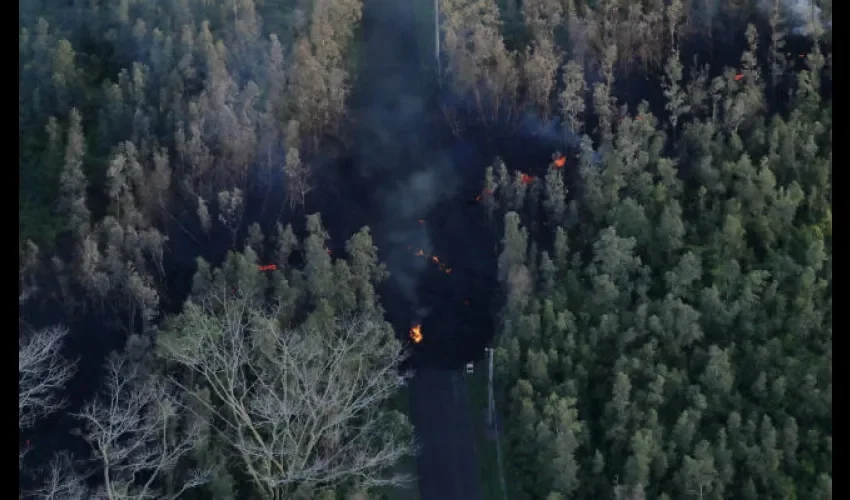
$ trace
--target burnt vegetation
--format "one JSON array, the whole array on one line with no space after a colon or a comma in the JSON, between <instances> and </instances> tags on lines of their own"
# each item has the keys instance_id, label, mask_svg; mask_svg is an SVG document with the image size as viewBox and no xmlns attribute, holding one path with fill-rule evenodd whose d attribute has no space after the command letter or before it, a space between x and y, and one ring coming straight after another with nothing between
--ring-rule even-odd
<instances>
[{"instance_id":1,"label":"burnt vegetation","mask_svg":"<svg viewBox=\"0 0 850 500\"><path fill-rule=\"evenodd\" d=\"M434 60L431 1L401 17L387 16L378 0L89 1L20 2L19 65L19 420L21 497L65 499L215 498L312 499L375 498L412 480L397 465L417 450L410 423L394 404L408 366L460 366L482 358L485 345L495 347L495 400L501 419L508 499L832 498L832 51L832 2L773 0L439 0L440 64ZM390 28L406 34L396 45L384 37Z\"/></svg>"}]
</instances>

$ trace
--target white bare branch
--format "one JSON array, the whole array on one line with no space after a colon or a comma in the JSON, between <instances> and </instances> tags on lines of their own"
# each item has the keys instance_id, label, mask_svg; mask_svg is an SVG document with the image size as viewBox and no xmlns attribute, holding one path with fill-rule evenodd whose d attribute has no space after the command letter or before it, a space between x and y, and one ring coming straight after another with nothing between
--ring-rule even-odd
<instances>
[{"instance_id":1,"label":"white bare branch","mask_svg":"<svg viewBox=\"0 0 850 500\"><path fill-rule=\"evenodd\" d=\"M68 330L61 327L50 327L36 332L24 338L19 338L19 429L28 428L38 419L61 409L65 402L61 392L76 370L76 364L62 357L60 351Z\"/></svg>"},{"instance_id":2,"label":"white bare branch","mask_svg":"<svg viewBox=\"0 0 850 500\"><path fill-rule=\"evenodd\" d=\"M319 488L351 481L365 488L388 484L404 484L411 479L404 476L387 476L387 472L401 459L414 451L406 422L400 414L386 410L386 403L402 385L396 371L404 355L389 326L378 318L362 316L346 321L338 321L334 328L320 331L316 326L282 333L274 314L264 313L246 296L208 295L201 304L188 303L178 331L161 337L162 356L184 367L212 394L212 401L205 399L200 389L191 389L175 378L174 383L194 396L208 414L198 417L215 420L214 427L247 472L262 499L286 498L295 488Z\"/></svg>"},{"instance_id":3,"label":"white bare branch","mask_svg":"<svg viewBox=\"0 0 850 500\"><path fill-rule=\"evenodd\" d=\"M141 372L138 364L128 362L124 356L112 355L107 364L106 389L102 399L97 399L87 405L77 415L85 424L83 437L91 447L94 459L98 462L103 481L102 496L111 500L138 500L158 498L176 498L188 489L204 484L211 479L213 471L189 471L190 476L177 493L163 491L162 484L164 479L178 470L178 465L200 442L201 426L197 419L187 419L181 410L184 406L178 397L156 378Z\"/></svg>"},{"instance_id":4,"label":"white bare branch","mask_svg":"<svg viewBox=\"0 0 850 500\"><path fill-rule=\"evenodd\" d=\"M36 286L24 286L19 293L19 306L23 304L28 301L37 290Z\"/></svg>"},{"instance_id":5,"label":"white bare branch","mask_svg":"<svg viewBox=\"0 0 850 500\"><path fill-rule=\"evenodd\" d=\"M28 493L27 495L42 500L78 500L89 499L88 490L81 475L74 468L75 462L69 453L57 453L41 476L44 480L41 487Z\"/></svg>"}]
</instances>

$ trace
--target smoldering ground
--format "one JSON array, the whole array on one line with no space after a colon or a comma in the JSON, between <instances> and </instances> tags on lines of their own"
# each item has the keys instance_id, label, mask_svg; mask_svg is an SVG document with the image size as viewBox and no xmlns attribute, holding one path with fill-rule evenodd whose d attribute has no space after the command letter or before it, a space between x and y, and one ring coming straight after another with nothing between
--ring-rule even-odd
<instances>
[{"instance_id":1,"label":"smoldering ground","mask_svg":"<svg viewBox=\"0 0 850 500\"><path fill-rule=\"evenodd\" d=\"M421 320L425 339L415 350L419 362L454 367L483 356L483 347L492 340L493 297L497 289L495 275L498 246L495 228L482 206L471 203L482 188L485 168L493 163L494 156L502 156L513 169L546 168L553 152L564 142L564 132L556 121L544 122L529 114L522 120L503 127L480 127L472 114L460 137L454 135L439 105L451 96L441 92L431 72L423 71L423 55L429 52L417 46L415 19L409 5L389 0L372 0L365 3L357 78L351 97L350 114L355 131L350 161L341 162L333 176L338 182L336 208L327 204L321 210L330 227L333 218L349 219L353 231L355 219L371 227L382 260L388 265L391 276L381 292L389 319L402 333Z\"/></svg>"},{"instance_id":2,"label":"smoldering ground","mask_svg":"<svg viewBox=\"0 0 850 500\"><path fill-rule=\"evenodd\" d=\"M358 63L358 77L352 94L351 113L356 129L352 161L342 167L350 170L339 178L352 180L346 189L359 191L351 194L372 229L383 261L387 263L391 276L384 292L384 300L391 320L400 328L409 328L412 323L434 312L435 306L422 298L420 288L425 277L433 270L430 261L416 256L417 250L432 256L441 245L435 241L434 214L438 207L456 198L462 189L462 182L456 173L457 167L444 144L440 116L433 111L434 88L423 76L419 59L420 53L414 35L416 25L410 8L388 0L366 2L363 20L362 57Z\"/></svg>"}]
</instances>

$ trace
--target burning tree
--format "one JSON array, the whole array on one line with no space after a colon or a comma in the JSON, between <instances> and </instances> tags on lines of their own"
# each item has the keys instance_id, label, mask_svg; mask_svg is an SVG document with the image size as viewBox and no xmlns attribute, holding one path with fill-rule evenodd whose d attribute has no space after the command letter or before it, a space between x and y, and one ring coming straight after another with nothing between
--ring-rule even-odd
<instances>
[{"instance_id":1,"label":"burning tree","mask_svg":"<svg viewBox=\"0 0 850 500\"><path fill-rule=\"evenodd\" d=\"M314 498L317 491L344 485L360 489L406 483L408 477L387 474L388 470L413 451L409 425L404 416L385 407L402 384L396 374L404 354L389 325L375 315L356 315L330 323L309 321L299 328L283 332L276 310L265 308L258 293L229 293L231 288L213 283L201 297L189 301L169 332L160 337L160 356L181 369L171 380L193 399L196 415L207 422L225 452L249 478L259 499Z\"/></svg>"}]
</instances>

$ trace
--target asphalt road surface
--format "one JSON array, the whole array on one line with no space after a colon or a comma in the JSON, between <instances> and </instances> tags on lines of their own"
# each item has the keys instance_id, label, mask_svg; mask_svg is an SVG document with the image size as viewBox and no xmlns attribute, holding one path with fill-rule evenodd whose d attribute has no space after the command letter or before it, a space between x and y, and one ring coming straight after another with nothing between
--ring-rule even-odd
<instances>
[{"instance_id":1,"label":"asphalt road surface","mask_svg":"<svg viewBox=\"0 0 850 500\"><path fill-rule=\"evenodd\" d=\"M435 108L429 101L416 38L417 28L412 2L429 0L365 0L362 25L363 39L359 49L358 80L352 93L352 114L357 126L357 177L368 180L362 191L364 198L386 201L380 193L396 193L395 185L407 182L414 171L428 170L436 163L432 157L437 149ZM420 452L417 461L417 473L421 500L475 500L479 499L479 477L474 445L474 437L463 365L455 361L455 369L418 367L416 376L410 381L410 406ZM398 262L415 262L407 246L409 242L381 236L400 233L393 220L394 205L387 203L372 225L378 245L389 257L390 272L396 276L405 274L392 256L398 256ZM389 314L401 315L401 326L413 313L393 304L392 297L384 297ZM461 330L455 319L438 328L448 338ZM454 352L458 348L447 339L439 345ZM419 305L437 306L421 296ZM409 193L398 191L396 199L411 197ZM445 291L453 289L450 281L439 287ZM406 223L416 226L416 216ZM428 357L445 357L436 352ZM453 316L443 309L442 316ZM457 296L456 301L460 305L463 299Z\"/></svg>"},{"instance_id":2,"label":"asphalt road surface","mask_svg":"<svg viewBox=\"0 0 850 500\"><path fill-rule=\"evenodd\" d=\"M473 432L466 380L463 371L434 368L419 368L410 385L410 405L420 447L417 463L420 498L424 500L477 500L480 496L478 480L479 475L473 442Z\"/></svg>"}]
</instances>

